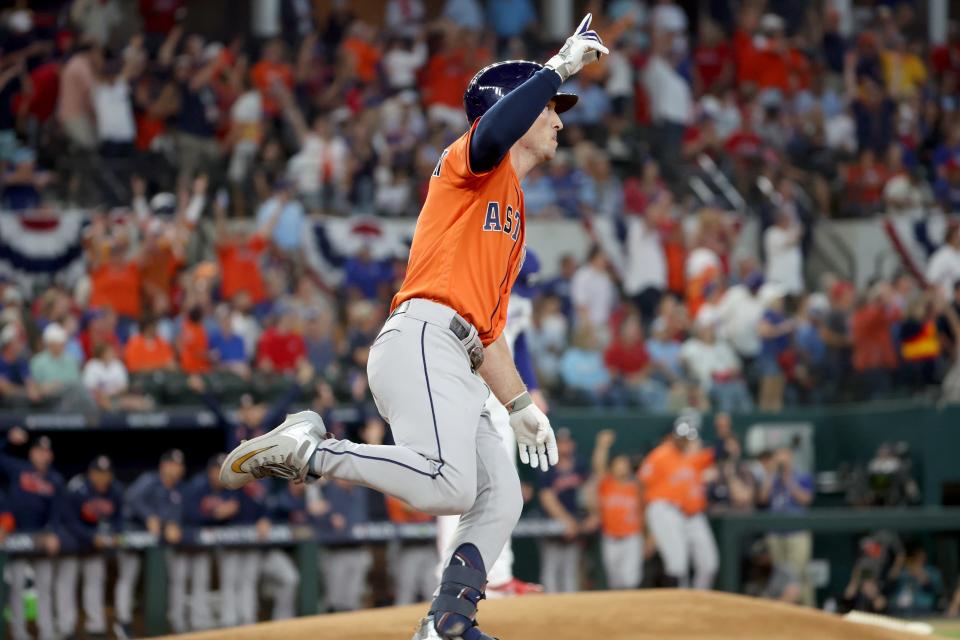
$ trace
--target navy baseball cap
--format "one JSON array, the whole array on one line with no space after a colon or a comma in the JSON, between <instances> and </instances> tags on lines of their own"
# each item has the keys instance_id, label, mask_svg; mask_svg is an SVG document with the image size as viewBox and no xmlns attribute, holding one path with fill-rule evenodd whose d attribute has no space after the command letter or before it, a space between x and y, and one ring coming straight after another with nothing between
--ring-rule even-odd
<instances>
[{"instance_id":1,"label":"navy baseball cap","mask_svg":"<svg viewBox=\"0 0 960 640\"><path fill-rule=\"evenodd\" d=\"M52 443L51 439L47 436L40 436L31 443L31 448L37 447L48 450L52 450Z\"/></svg>"},{"instance_id":2,"label":"navy baseball cap","mask_svg":"<svg viewBox=\"0 0 960 640\"><path fill-rule=\"evenodd\" d=\"M175 462L181 464L185 464L185 458L183 452L179 449L172 449L163 453L160 459L160 462Z\"/></svg>"},{"instance_id":3,"label":"navy baseball cap","mask_svg":"<svg viewBox=\"0 0 960 640\"><path fill-rule=\"evenodd\" d=\"M112 463L109 457L105 455L100 455L93 459L88 466L88 470L93 470L105 472L112 472Z\"/></svg>"},{"instance_id":4,"label":"navy baseball cap","mask_svg":"<svg viewBox=\"0 0 960 640\"><path fill-rule=\"evenodd\" d=\"M218 453L210 458L208 461L207 466L208 469L215 467L219 469L223 464L226 459L227 455L226 453Z\"/></svg>"}]
</instances>

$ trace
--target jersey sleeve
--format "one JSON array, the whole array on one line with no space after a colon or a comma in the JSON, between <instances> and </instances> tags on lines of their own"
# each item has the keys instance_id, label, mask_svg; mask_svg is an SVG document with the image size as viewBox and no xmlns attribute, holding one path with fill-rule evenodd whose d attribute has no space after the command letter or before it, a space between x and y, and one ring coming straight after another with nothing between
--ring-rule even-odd
<instances>
[{"instance_id":1,"label":"jersey sleeve","mask_svg":"<svg viewBox=\"0 0 960 640\"><path fill-rule=\"evenodd\" d=\"M451 185L457 188L478 184L495 171L498 165L487 171L478 173L473 171L470 165L470 148L472 137L476 130L478 119L469 130L448 147L442 154L434 171L432 178L443 178L450 181Z\"/></svg>"}]
</instances>

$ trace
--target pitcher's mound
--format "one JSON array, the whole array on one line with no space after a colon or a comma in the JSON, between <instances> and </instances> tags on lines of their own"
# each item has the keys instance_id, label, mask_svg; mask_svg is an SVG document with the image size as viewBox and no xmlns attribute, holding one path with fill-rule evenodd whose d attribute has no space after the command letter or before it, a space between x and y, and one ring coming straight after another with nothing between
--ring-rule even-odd
<instances>
[{"instance_id":1,"label":"pitcher's mound","mask_svg":"<svg viewBox=\"0 0 960 640\"><path fill-rule=\"evenodd\" d=\"M856 624L816 610L724 593L681 590L640 590L627 592L600 591L558 595L531 596L483 602L479 618L483 630L504 640L658 640L721 638L737 640L807 639L826 640L917 640L920 636ZM203 640L409 640L416 623L425 610L423 604L409 607L375 609L352 613L319 616L195 634L179 637Z\"/></svg>"}]
</instances>

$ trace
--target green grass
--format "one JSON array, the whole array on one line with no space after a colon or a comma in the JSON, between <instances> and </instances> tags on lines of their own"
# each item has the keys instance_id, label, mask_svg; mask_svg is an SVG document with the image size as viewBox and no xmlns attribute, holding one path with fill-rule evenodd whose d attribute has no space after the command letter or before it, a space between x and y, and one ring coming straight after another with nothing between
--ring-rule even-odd
<instances>
[{"instance_id":1,"label":"green grass","mask_svg":"<svg viewBox=\"0 0 960 640\"><path fill-rule=\"evenodd\" d=\"M960 639L960 621L956 620L929 620L930 624L932 624L937 635L942 638L955 638Z\"/></svg>"}]
</instances>

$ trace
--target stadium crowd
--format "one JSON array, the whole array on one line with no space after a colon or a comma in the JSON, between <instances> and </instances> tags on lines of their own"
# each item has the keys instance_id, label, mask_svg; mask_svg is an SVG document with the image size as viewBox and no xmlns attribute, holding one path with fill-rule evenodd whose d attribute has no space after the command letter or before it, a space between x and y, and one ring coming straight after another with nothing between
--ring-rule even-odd
<instances>
[{"instance_id":1,"label":"stadium crowd","mask_svg":"<svg viewBox=\"0 0 960 640\"><path fill-rule=\"evenodd\" d=\"M193 375L213 375L217 387L238 394L265 382L257 373L291 375L308 365L342 397L362 397L366 346L403 274L403 251L384 256L365 246L333 257L345 277L332 286L303 255L310 221L320 215L415 215L440 150L463 131L462 90L477 67L504 56L540 59L550 48L533 3L447 1L441 15L427 16L421 2L389 2L384 25L367 24L339 2L328 16L314 15L310 3L264 3L245 38L192 32L185 2L78 1L3 12L0 69L0 206L16 215L48 217L78 205L86 210L84 269L27 280L14 268L2 281L3 314L0 401L6 407L42 406L90 412L195 401ZM539 284L533 353L549 389L569 402L639 406L655 412L691 405L736 411L900 395L925 395L946 379L946 398L960 394L954 354L960 234L950 225L943 243L927 238L928 266L860 289L830 274L813 283L805 270L817 219L828 216L953 212L958 150L954 111L959 30L953 25L946 45L928 47L915 3L899 2L842 11L829 2L711 3L709 12L665 2L589 2L614 52L568 87L580 95L579 107L566 115L561 149L553 164L524 183L527 217L580 219L596 245L587 256L564 256L557 276ZM748 211L761 221L760 245L736 252ZM706 195L688 180L695 174L712 179Z\"/></svg>"}]
</instances>

